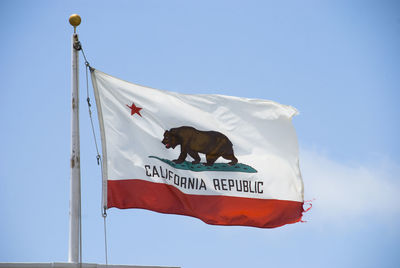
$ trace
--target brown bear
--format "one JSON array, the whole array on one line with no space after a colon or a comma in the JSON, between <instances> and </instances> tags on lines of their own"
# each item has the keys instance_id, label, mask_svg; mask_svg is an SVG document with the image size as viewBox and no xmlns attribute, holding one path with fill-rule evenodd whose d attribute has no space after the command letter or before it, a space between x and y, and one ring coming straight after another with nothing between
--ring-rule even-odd
<instances>
[{"instance_id":1,"label":"brown bear","mask_svg":"<svg viewBox=\"0 0 400 268\"><path fill-rule=\"evenodd\" d=\"M189 126L180 126L182 127L173 128L165 131L162 143L168 148L174 148L179 144L181 147L181 152L178 159L172 161L178 164L184 162L188 154L194 159L193 164L197 164L200 163L200 158L199 153L205 154L207 162L204 165L211 166L220 157L230 160L229 165L234 165L238 163L238 161L233 152L233 146L230 140L222 133L215 131L201 131Z\"/></svg>"}]
</instances>

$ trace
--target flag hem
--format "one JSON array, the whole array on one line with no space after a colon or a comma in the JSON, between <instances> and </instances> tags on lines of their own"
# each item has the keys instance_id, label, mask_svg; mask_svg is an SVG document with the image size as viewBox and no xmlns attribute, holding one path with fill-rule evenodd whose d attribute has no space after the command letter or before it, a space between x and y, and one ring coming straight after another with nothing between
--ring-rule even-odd
<instances>
[{"instance_id":1,"label":"flag hem","mask_svg":"<svg viewBox=\"0 0 400 268\"><path fill-rule=\"evenodd\" d=\"M97 71L96 69L92 68L91 73L92 83L94 91L95 98L100 130L101 141L102 155L102 208L104 208L104 212L107 208L108 210L107 197L107 186L108 188L107 181L108 174L107 161L107 153L105 132L104 127L104 123L99 92L97 86L97 82L95 74Z\"/></svg>"}]
</instances>

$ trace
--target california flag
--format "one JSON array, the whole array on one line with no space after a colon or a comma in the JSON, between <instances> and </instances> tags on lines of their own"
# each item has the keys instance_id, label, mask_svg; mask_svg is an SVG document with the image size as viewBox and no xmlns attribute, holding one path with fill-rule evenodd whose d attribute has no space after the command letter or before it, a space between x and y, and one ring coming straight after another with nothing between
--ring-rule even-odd
<instances>
[{"instance_id":1,"label":"california flag","mask_svg":"<svg viewBox=\"0 0 400 268\"><path fill-rule=\"evenodd\" d=\"M92 68L92 78L98 111L102 142L103 166L103 204L105 208L141 208L163 213L177 214L195 217L209 224L222 225L239 225L270 228L300 221L303 211L303 186L299 166L297 138L291 120L297 112L295 108L266 100L252 99L220 95L197 95L181 94L142 86L121 80Z\"/></svg>"}]
</instances>

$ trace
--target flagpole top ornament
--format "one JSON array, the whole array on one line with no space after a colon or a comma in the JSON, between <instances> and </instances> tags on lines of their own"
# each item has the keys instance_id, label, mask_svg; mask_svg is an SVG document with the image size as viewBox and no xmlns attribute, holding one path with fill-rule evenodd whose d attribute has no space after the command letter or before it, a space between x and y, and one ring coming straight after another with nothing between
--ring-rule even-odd
<instances>
[{"instance_id":1,"label":"flagpole top ornament","mask_svg":"<svg viewBox=\"0 0 400 268\"><path fill-rule=\"evenodd\" d=\"M70 25L71 24L74 28L74 33L76 33L76 27L80 25L81 21L81 17L77 14L72 14L69 18Z\"/></svg>"}]
</instances>

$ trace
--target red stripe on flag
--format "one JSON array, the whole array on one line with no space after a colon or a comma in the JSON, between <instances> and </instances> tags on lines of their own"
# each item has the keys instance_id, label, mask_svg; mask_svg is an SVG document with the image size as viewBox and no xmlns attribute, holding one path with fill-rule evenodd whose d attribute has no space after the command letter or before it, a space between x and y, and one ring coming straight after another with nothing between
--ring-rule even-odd
<instances>
[{"instance_id":1,"label":"red stripe on flag","mask_svg":"<svg viewBox=\"0 0 400 268\"><path fill-rule=\"evenodd\" d=\"M209 224L218 225L235 225L250 226L264 228L272 228L300 221L303 213L303 202L290 201L271 199L257 199L226 196L192 195L183 193L171 185L150 182L142 180L108 180L108 208L114 207L122 209L131 208L137 208L146 209L162 213L185 215L195 217Z\"/></svg>"}]
</instances>

